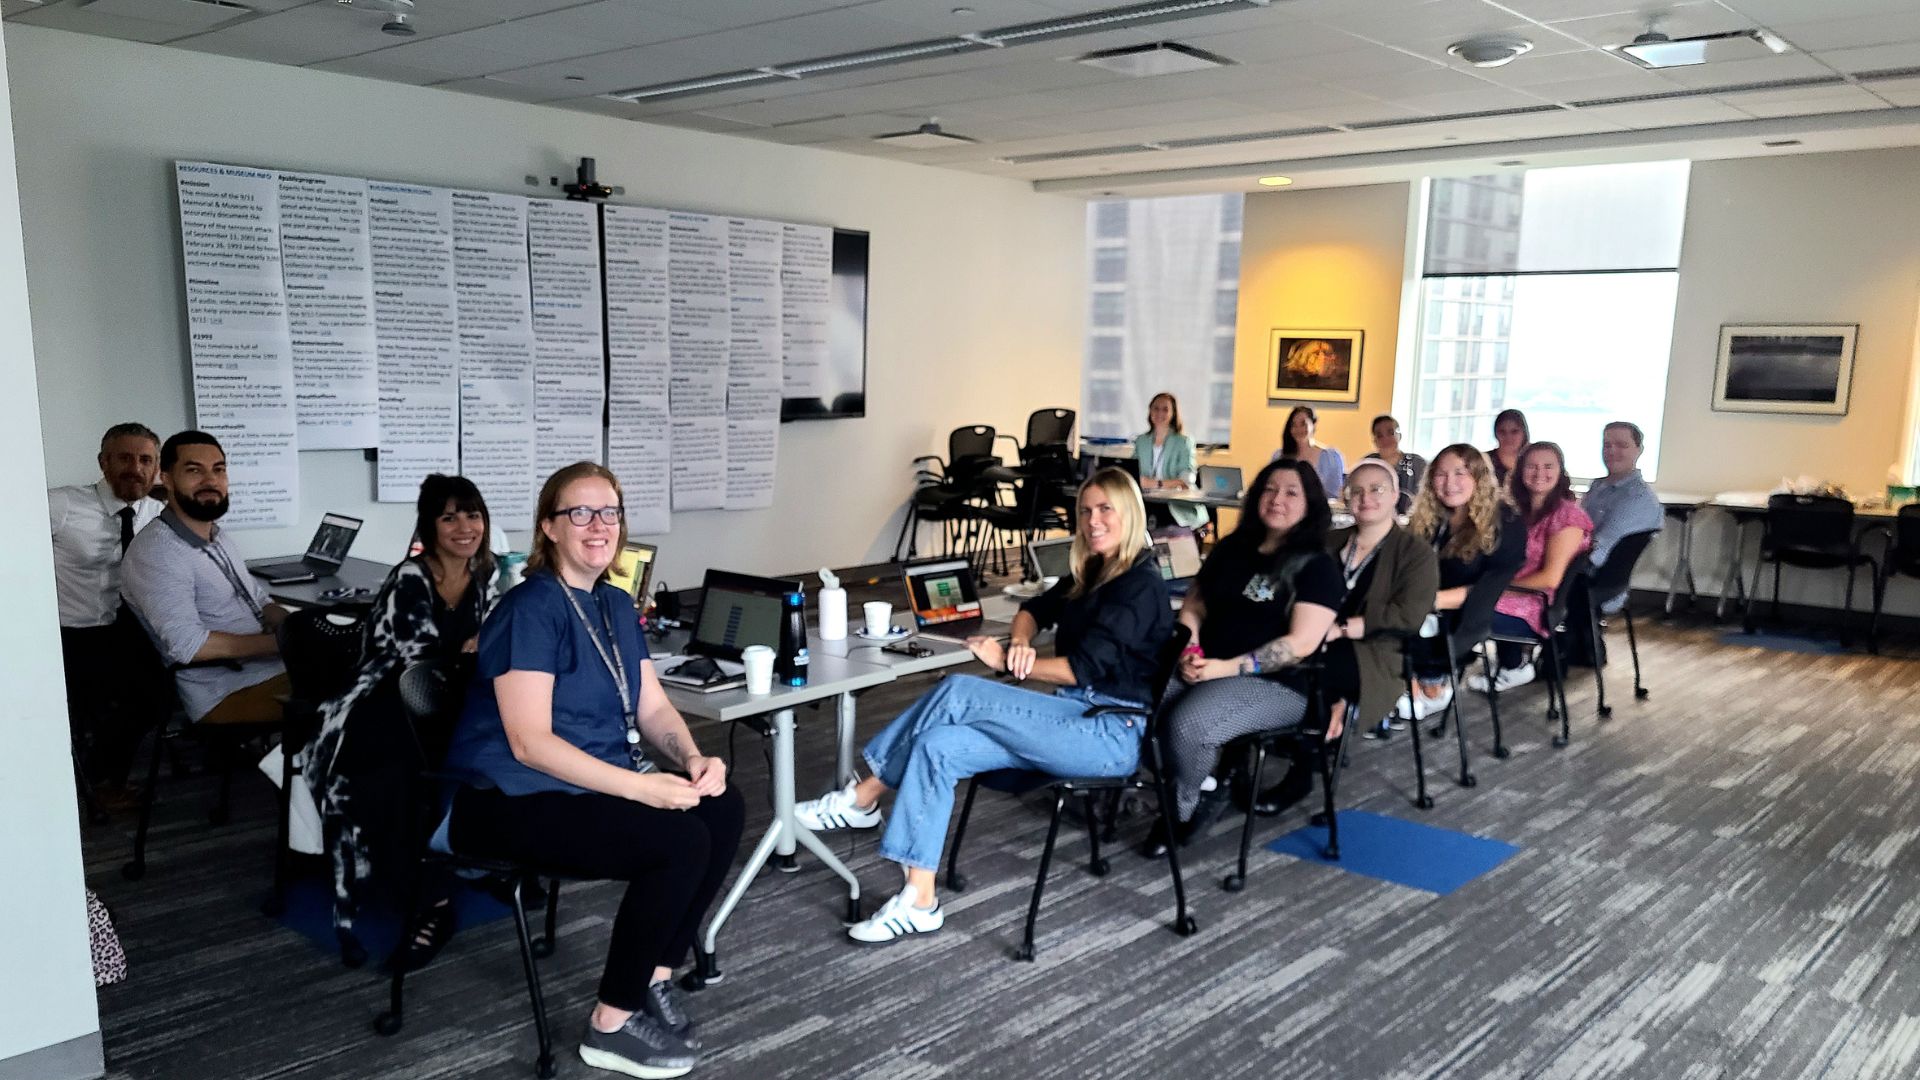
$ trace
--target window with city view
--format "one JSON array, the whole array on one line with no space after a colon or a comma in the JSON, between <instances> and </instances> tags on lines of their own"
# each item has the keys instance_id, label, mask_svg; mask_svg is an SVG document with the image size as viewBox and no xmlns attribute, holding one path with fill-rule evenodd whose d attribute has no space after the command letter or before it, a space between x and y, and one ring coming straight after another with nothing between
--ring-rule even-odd
<instances>
[{"instance_id":1,"label":"window with city view","mask_svg":"<svg viewBox=\"0 0 1920 1080\"><path fill-rule=\"evenodd\" d=\"M1690 166L1683 161L1533 170L1521 174L1429 180L1419 335L1409 423L1410 448L1427 455L1455 441L1491 446L1493 417L1505 407L1525 412L1534 439L1558 442L1567 452L1569 471L1578 476L1600 475L1599 432L1609 419L1632 420L1647 433L1641 469L1651 480L1656 469L1677 286L1680 242Z\"/></svg>"},{"instance_id":2,"label":"window with city view","mask_svg":"<svg viewBox=\"0 0 1920 1080\"><path fill-rule=\"evenodd\" d=\"M1242 208L1241 194L1090 202L1087 223L1090 299L1083 369L1082 433L1093 437L1132 438L1146 429L1147 404L1153 395L1166 390L1177 397L1185 430L1199 443L1225 444L1230 435Z\"/></svg>"}]
</instances>

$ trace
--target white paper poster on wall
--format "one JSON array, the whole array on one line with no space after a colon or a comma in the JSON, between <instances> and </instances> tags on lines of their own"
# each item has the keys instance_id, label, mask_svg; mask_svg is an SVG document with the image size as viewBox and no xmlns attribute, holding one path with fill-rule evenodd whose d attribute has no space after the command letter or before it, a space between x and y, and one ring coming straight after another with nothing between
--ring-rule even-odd
<instances>
[{"instance_id":1,"label":"white paper poster on wall","mask_svg":"<svg viewBox=\"0 0 1920 1080\"><path fill-rule=\"evenodd\" d=\"M528 203L528 256L530 265L535 359L536 474L542 480L555 470L583 459L604 464L605 363L598 208L588 202L533 200Z\"/></svg>"},{"instance_id":2,"label":"white paper poster on wall","mask_svg":"<svg viewBox=\"0 0 1920 1080\"><path fill-rule=\"evenodd\" d=\"M285 172L278 174L278 205L281 255L292 363L299 448L304 450L357 449L379 445L378 378L367 211L367 180Z\"/></svg>"},{"instance_id":3,"label":"white paper poster on wall","mask_svg":"<svg viewBox=\"0 0 1920 1080\"><path fill-rule=\"evenodd\" d=\"M455 289L451 191L444 189L372 181L368 185L368 212L379 386L378 501L412 503L416 498L420 481L429 473L459 473L459 361Z\"/></svg>"},{"instance_id":4,"label":"white paper poster on wall","mask_svg":"<svg viewBox=\"0 0 1920 1080\"><path fill-rule=\"evenodd\" d=\"M277 182L273 172L206 163L176 162L196 424L221 440L228 459L231 509L223 523L235 528L293 526L298 516L298 474L293 377L281 256Z\"/></svg>"},{"instance_id":5,"label":"white paper poster on wall","mask_svg":"<svg viewBox=\"0 0 1920 1080\"><path fill-rule=\"evenodd\" d=\"M534 344L527 242L527 199L517 196L456 190L451 193L460 379L461 471L482 491L494 516L511 528L531 528L536 493Z\"/></svg>"},{"instance_id":6,"label":"white paper poster on wall","mask_svg":"<svg viewBox=\"0 0 1920 1080\"><path fill-rule=\"evenodd\" d=\"M609 367L608 464L622 482L630 535L665 534L670 528L672 443L669 417L670 367L668 273L668 214L663 210L607 205L602 207L605 257L606 344Z\"/></svg>"},{"instance_id":7,"label":"white paper poster on wall","mask_svg":"<svg viewBox=\"0 0 1920 1080\"><path fill-rule=\"evenodd\" d=\"M781 273L781 330L783 353L783 396L790 398L824 398L829 391L830 351L829 321L832 304L832 230L826 227L786 224L782 228Z\"/></svg>"},{"instance_id":8,"label":"white paper poster on wall","mask_svg":"<svg viewBox=\"0 0 1920 1080\"><path fill-rule=\"evenodd\" d=\"M669 246L669 394L672 423L672 503L675 510L720 509L725 507L728 359L731 325L727 220L703 214L672 212L668 214Z\"/></svg>"},{"instance_id":9,"label":"white paper poster on wall","mask_svg":"<svg viewBox=\"0 0 1920 1080\"><path fill-rule=\"evenodd\" d=\"M778 424L782 391L782 228L779 223L730 217L728 226L729 330L725 510L766 508L773 504Z\"/></svg>"}]
</instances>

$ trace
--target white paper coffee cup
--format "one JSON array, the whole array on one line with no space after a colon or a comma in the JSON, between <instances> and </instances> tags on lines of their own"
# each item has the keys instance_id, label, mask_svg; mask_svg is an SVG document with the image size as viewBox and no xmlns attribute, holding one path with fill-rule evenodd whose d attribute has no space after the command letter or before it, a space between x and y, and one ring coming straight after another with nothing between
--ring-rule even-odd
<instances>
[{"instance_id":1,"label":"white paper coffee cup","mask_svg":"<svg viewBox=\"0 0 1920 1080\"><path fill-rule=\"evenodd\" d=\"M870 636L885 636L892 632L892 605L887 602L875 601L863 604L864 630Z\"/></svg>"},{"instance_id":2,"label":"white paper coffee cup","mask_svg":"<svg viewBox=\"0 0 1920 1080\"><path fill-rule=\"evenodd\" d=\"M742 650L742 659L745 669L747 692L756 695L763 695L771 693L774 658L774 649L764 645L750 645Z\"/></svg>"}]
</instances>

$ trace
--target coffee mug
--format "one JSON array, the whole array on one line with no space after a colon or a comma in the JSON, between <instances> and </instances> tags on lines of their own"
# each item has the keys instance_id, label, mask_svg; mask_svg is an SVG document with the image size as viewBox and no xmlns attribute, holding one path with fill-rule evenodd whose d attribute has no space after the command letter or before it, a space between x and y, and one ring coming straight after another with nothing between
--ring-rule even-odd
<instances>
[{"instance_id":1,"label":"coffee mug","mask_svg":"<svg viewBox=\"0 0 1920 1080\"><path fill-rule=\"evenodd\" d=\"M892 604L885 602L876 601L863 604L864 628L867 635L876 637L889 635L892 631Z\"/></svg>"},{"instance_id":2,"label":"coffee mug","mask_svg":"<svg viewBox=\"0 0 1920 1080\"><path fill-rule=\"evenodd\" d=\"M774 649L764 645L750 645L742 650L742 660L745 669L747 693L757 695L765 695L771 692L774 657Z\"/></svg>"}]
</instances>

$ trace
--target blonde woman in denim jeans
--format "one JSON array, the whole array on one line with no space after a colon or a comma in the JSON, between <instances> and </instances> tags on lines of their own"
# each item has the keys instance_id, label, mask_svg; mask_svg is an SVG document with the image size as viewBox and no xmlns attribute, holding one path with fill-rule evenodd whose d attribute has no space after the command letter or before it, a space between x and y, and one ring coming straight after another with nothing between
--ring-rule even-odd
<instances>
[{"instance_id":1,"label":"blonde woman in denim jeans","mask_svg":"<svg viewBox=\"0 0 1920 1080\"><path fill-rule=\"evenodd\" d=\"M1018 768L1069 776L1125 776L1137 769L1143 725L1138 715L1084 716L1090 704L1141 704L1150 701L1156 653L1173 630L1169 596L1148 542L1140 490L1124 471L1108 468L1098 472L1080 488L1071 573L1046 593L1022 605L1006 647L986 636L968 642L979 662L1022 683L1031 678L1058 686L1051 694L988 678L952 675L894 720L863 751L873 776L796 807L799 822L817 831L876 827L880 822L879 799L890 790L898 793L878 852L905 867L906 886L868 919L848 929L849 938L861 944L886 944L908 935L936 932L945 922L935 894L935 877L952 810L955 784L968 777L997 769ZM1031 644L1035 634L1056 626L1055 656L1041 658Z\"/></svg>"}]
</instances>

